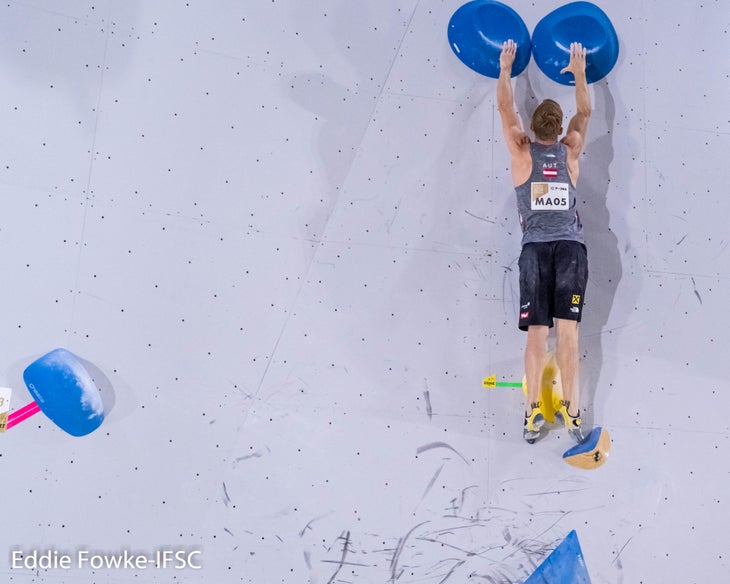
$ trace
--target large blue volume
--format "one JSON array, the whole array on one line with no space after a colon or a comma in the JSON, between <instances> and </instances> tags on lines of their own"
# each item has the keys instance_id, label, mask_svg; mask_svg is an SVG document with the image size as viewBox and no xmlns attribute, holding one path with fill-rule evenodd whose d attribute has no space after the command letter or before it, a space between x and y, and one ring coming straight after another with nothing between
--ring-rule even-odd
<instances>
[{"instance_id":1,"label":"large blue volume","mask_svg":"<svg viewBox=\"0 0 730 584\"><path fill-rule=\"evenodd\" d=\"M490 78L498 78L500 73L500 56L504 42L511 39L518 45L512 69L512 77L520 74L527 66L530 60L531 50L529 31L520 16L510 7L494 0L474 0L463 5L452 15L448 27L448 38L450 46L458 58L471 69Z\"/></svg>"},{"instance_id":2,"label":"large blue volume","mask_svg":"<svg viewBox=\"0 0 730 584\"><path fill-rule=\"evenodd\" d=\"M43 413L64 431L74 436L83 436L97 429L104 419L104 409L99 390L87 370L74 354L64 349L59 348L54 350L33 362L25 370L23 374L24 381Z\"/></svg>"},{"instance_id":3,"label":"large blue volume","mask_svg":"<svg viewBox=\"0 0 730 584\"><path fill-rule=\"evenodd\" d=\"M523 584L591 584L576 532L574 529Z\"/></svg>"},{"instance_id":4,"label":"large blue volume","mask_svg":"<svg viewBox=\"0 0 730 584\"><path fill-rule=\"evenodd\" d=\"M597 6L589 2L575 2L565 5L549 13L536 26L532 35L532 53L536 63L543 73L553 80L564 85L572 85L575 79L571 73L560 74L560 71L568 65L570 57L570 46L572 42L579 42L587 49L586 60L586 77L589 84L600 80L609 73L617 61L619 52L619 46L617 34L608 16Z\"/></svg>"}]
</instances>

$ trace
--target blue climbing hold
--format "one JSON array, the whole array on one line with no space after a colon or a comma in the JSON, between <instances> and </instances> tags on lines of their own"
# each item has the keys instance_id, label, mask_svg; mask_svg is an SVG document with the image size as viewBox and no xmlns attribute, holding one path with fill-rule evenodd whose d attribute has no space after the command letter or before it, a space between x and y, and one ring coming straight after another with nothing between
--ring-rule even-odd
<instances>
[{"instance_id":1,"label":"blue climbing hold","mask_svg":"<svg viewBox=\"0 0 730 584\"><path fill-rule=\"evenodd\" d=\"M87 370L74 354L60 347L41 357L29 365L23 373L25 383L43 413L64 431L74 436L83 436L97 429L104 419L104 409L99 390Z\"/></svg>"},{"instance_id":2,"label":"blue climbing hold","mask_svg":"<svg viewBox=\"0 0 730 584\"><path fill-rule=\"evenodd\" d=\"M448 38L450 46L458 58L471 69L490 78L498 78L500 73L500 56L504 42L511 39L518 45L512 69L512 77L520 74L527 66L530 60L531 48L529 31L521 18L512 8L494 0L474 0L463 5L452 15L448 27Z\"/></svg>"},{"instance_id":3,"label":"blue climbing hold","mask_svg":"<svg viewBox=\"0 0 730 584\"><path fill-rule=\"evenodd\" d=\"M523 584L591 584L590 579L576 532L574 529Z\"/></svg>"},{"instance_id":4,"label":"blue climbing hold","mask_svg":"<svg viewBox=\"0 0 730 584\"><path fill-rule=\"evenodd\" d=\"M599 426L594 428L582 443L567 450L563 455L564 461L576 467L588 470L597 468L603 465L606 461L610 453L611 442L610 435L606 429Z\"/></svg>"},{"instance_id":5,"label":"blue climbing hold","mask_svg":"<svg viewBox=\"0 0 730 584\"><path fill-rule=\"evenodd\" d=\"M586 50L586 75L588 84L595 82L606 76L614 66L618 58L619 46L616 32L607 15L597 6L589 2L580 2L567 4L549 13L535 27L532 37L532 52L536 63L543 73L553 80L564 85L570 85L575 81L571 73L559 73L570 62L570 46L572 42L580 42Z\"/></svg>"}]
</instances>

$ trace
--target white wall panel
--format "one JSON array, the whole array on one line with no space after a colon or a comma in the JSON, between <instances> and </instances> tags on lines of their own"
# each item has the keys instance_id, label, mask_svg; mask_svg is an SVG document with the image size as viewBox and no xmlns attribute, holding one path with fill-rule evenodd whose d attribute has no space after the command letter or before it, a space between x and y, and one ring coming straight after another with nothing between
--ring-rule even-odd
<instances>
[{"instance_id":1,"label":"white wall panel","mask_svg":"<svg viewBox=\"0 0 730 584\"><path fill-rule=\"evenodd\" d=\"M726 103L729 12L721 0L671 6L651 0L605 4L622 46L612 74L589 87L594 109L581 162L580 205L589 251L590 277L581 332L581 388L585 424L608 427L613 439L610 461L595 472L580 471L560 461L570 438L556 430L532 447L522 441L522 395L520 389L482 389L483 376L520 381L524 335L517 329L519 228L495 96L496 83L463 67L447 45L447 23L460 2L433 0L357 3L336 1L100 1L10 1L0 9L0 68L5 82L0 104L0 256L2 260L0 384L14 387L13 409L30 401L22 369L45 352L62 345L86 359L101 387L108 417L96 433L73 439L40 414L0 436L0 470L6 527L0 536L0 581L75 584L145 582L157 583L523 582L572 529L577 529L593 583L702 582L721 579L729 568L723 535L730 516L727 498L730 426L723 357L728 347L728 231L722 155L728 150ZM13 549L155 553L159 548L202 552L203 570L12 569ZM514 82L517 104L524 122L541 98L556 97L569 117L575 111L572 90L548 80L533 63ZM512 3L530 29L561 1Z\"/></svg>"}]
</instances>

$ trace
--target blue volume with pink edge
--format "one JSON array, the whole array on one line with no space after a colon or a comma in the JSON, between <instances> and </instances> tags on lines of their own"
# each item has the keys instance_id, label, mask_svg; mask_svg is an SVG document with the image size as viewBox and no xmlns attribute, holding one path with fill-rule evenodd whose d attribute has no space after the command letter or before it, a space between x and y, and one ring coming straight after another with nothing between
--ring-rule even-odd
<instances>
[{"instance_id":1,"label":"blue volume with pink edge","mask_svg":"<svg viewBox=\"0 0 730 584\"><path fill-rule=\"evenodd\" d=\"M37 359L26 368L23 375L26 385L38 405L48 418L64 431L73 436L83 436L92 432L100 426L105 417L103 403L98 389L90 374L78 358L68 350L58 348Z\"/></svg>"}]
</instances>

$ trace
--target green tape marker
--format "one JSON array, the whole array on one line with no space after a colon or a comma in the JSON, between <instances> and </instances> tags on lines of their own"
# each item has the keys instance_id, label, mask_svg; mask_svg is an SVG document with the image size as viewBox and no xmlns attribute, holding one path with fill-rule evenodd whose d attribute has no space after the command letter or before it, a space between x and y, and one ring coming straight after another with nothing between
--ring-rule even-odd
<instances>
[{"instance_id":1,"label":"green tape marker","mask_svg":"<svg viewBox=\"0 0 730 584\"><path fill-rule=\"evenodd\" d=\"M522 387L522 382L496 382L496 375L491 375L493 376L488 377L483 380L483 387L487 388L506 387Z\"/></svg>"}]
</instances>

